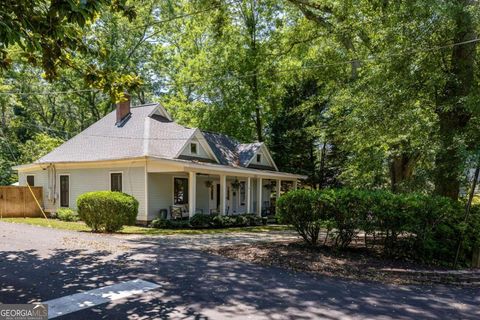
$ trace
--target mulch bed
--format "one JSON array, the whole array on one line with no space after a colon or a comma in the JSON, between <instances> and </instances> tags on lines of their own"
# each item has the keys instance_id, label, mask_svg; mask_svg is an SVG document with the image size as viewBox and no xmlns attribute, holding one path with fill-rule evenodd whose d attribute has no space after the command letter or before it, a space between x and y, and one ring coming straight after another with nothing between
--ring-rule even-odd
<instances>
[{"instance_id":1,"label":"mulch bed","mask_svg":"<svg viewBox=\"0 0 480 320\"><path fill-rule=\"evenodd\" d=\"M433 275L437 272L446 272L445 270L417 264L413 262L402 260L386 259L378 252L358 246L344 251L339 251L326 247L309 247L300 242L283 243L279 242L272 243L261 243L242 245L226 246L208 249L208 252L235 259L271 266L276 266L295 271L305 271L327 276L339 277L344 279L377 281L385 283L398 284L426 283L443 282Z\"/></svg>"}]
</instances>

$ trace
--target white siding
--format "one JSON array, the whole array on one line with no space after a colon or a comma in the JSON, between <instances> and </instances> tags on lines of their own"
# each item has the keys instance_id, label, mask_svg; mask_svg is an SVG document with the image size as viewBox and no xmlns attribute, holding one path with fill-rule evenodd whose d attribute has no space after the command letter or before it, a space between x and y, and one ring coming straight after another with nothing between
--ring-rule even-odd
<instances>
[{"instance_id":1,"label":"white siding","mask_svg":"<svg viewBox=\"0 0 480 320\"><path fill-rule=\"evenodd\" d=\"M251 165L259 165L263 166L274 167L274 165L269 159L266 154L266 153L261 150L259 150L254 156L250 164ZM260 155L260 162L257 161L257 155Z\"/></svg>"},{"instance_id":2,"label":"white siding","mask_svg":"<svg viewBox=\"0 0 480 320\"><path fill-rule=\"evenodd\" d=\"M19 185L26 185L26 176L33 173L35 174L35 186L43 186L44 201L44 205L47 210L55 210L59 208L59 189L60 175L67 173L70 177L69 181L70 185L70 198L69 200L70 208L76 209L76 202L78 197L85 192L105 190L110 190L110 172L122 172L122 191L135 197L139 202L139 213L137 217L138 220L144 220L146 206L145 205L145 192L144 167L120 167L112 169L108 168L89 169L67 169L57 170L56 178L55 203L48 200L48 175L46 170L29 173L19 172Z\"/></svg>"},{"instance_id":3,"label":"white siding","mask_svg":"<svg viewBox=\"0 0 480 320\"><path fill-rule=\"evenodd\" d=\"M43 203L45 208L47 209L51 209L51 204L47 201L48 197L47 187L48 181L48 175L46 170L41 170L39 171L34 171L26 173L24 172L20 172L18 173L19 185L21 186L25 186L27 185L26 178L28 175L34 175L34 185L37 186L43 187Z\"/></svg>"},{"instance_id":4,"label":"white siding","mask_svg":"<svg viewBox=\"0 0 480 320\"><path fill-rule=\"evenodd\" d=\"M153 173L148 173L148 199L149 203L148 210L148 220L152 220L158 216L161 209L167 209L168 213L173 202L173 174Z\"/></svg>"},{"instance_id":5,"label":"white siding","mask_svg":"<svg viewBox=\"0 0 480 320\"><path fill-rule=\"evenodd\" d=\"M205 150L202 145L196 137L195 137L188 143L186 145L184 149L181 153L181 155L188 156L203 158L213 160L211 156ZM191 153L191 148L190 144L192 143L196 143L197 145L197 151L196 155Z\"/></svg>"}]
</instances>

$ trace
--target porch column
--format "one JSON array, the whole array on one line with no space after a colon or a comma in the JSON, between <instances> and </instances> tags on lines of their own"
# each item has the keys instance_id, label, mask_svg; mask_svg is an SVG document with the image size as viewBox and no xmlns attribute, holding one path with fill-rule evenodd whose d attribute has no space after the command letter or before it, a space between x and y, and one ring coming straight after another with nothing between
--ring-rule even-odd
<instances>
[{"instance_id":1,"label":"porch column","mask_svg":"<svg viewBox=\"0 0 480 320\"><path fill-rule=\"evenodd\" d=\"M250 213L252 209L251 202L251 178L249 177L247 178L246 191L246 204L247 206L246 213Z\"/></svg>"},{"instance_id":2,"label":"porch column","mask_svg":"<svg viewBox=\"0 0 480 320\"><path fill-rule=\"evenodd\" d=\"M226 175L220 175L220 214L225 215L226 213Z\"/></svg>"},{"instance_id":3,"label":"porch column","mask_svg":"<svg viewBox=\"0 0 480 320\"><path fill-rule=\"evenodd\" d=\"M195 214L196 210L196 173L194 172L189 172L188 191L188 197L189 213L189 217L191 217Z\"/></svg>"},{"instance_id":4,"label":"porch column","mask_svg":"<svg viewBox=\"0 0 480 320\"><path fill-rule=\"evenodd\" d=\"M263 180L262 178L258 178L257 181L257 206L256 211L257 215L261 216L262 212L262 202L263 184Z\"/></svg>"},{"instance_id":5,"label":"porch column","mask_svg":"<svg viewBox=\"0 0 480 320\"><path fill-rule=\"evenodd\" d=\"M297 184L297 180L294 180L293 183L293 190L297 190L297 186L298 188Z\"/></svg>"},{"instance_id":6,"label":"porch column","mask_svg":"<svg viewBox=\"0 0 480 320\"><path fill-rule=\"evenodd\" d=\"M276 198L278 201L279 196L280 198L281 190L281 180L279 179L277 179L276 184Z\"/></svg>"}]
</instances>

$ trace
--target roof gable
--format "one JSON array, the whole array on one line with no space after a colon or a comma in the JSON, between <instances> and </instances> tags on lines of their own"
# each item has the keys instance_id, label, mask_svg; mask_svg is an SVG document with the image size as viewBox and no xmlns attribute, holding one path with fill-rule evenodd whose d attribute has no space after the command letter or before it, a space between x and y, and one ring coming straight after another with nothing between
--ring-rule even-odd
<instances>
[{"instance_id":1,"label":"roof gable","mask_svg":"<svg viewBox=\"0 0 480 320\"><path fill-rule=\"evenodd\" d=\"M149 117L159 116L164 118L168 120L173 122L173 118L171 116L163 106L162 106L159 102L152 112L149 115Z\"/></svg>"},{"instance_id":2,"label":"roof gable","mask_svg":"<svg viewBox=\"0 0 480 320\"><path fill-rule=\"evenodd\" d=\"M180 158L194 160L209 160L219 164L219 161L215 154L206 140L202 133L199 129L195 129L195 130L191 137L187 140L182 148L175 158ZM196 144L196 153L191 153L191 144Z\"/></svg>"},{"instance_id":3,"label":"roof gable","mask_svg":"<svg viewBox=\"0 0 480 320\"><path fill-rule=\"evenodd\" d=\"M261 143L259 147L254 152L252 157L250 158L245 166L247 167L261 169L274 169L275 171L279 171L268 149L264 143Z\"/></svg>"}]
</instances>

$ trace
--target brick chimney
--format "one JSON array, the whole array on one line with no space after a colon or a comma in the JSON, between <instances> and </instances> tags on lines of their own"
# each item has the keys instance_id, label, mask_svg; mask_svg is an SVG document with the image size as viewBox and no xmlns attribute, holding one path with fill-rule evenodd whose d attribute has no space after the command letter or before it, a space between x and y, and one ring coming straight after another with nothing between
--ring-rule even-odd
<instances>
[{"instance_id":1,"label":"brick chimney","mask_svg":"<svg viewBox=\"0 0 480 320\"><path fill-rule=\"evenodd\" d=\"M116 125L120 124L129 114L130 116L130 108L131 98L129 94L128 93L124 93L124 97L125 101L120 102L116 104Z\"/></svg>"}]
</instances>

